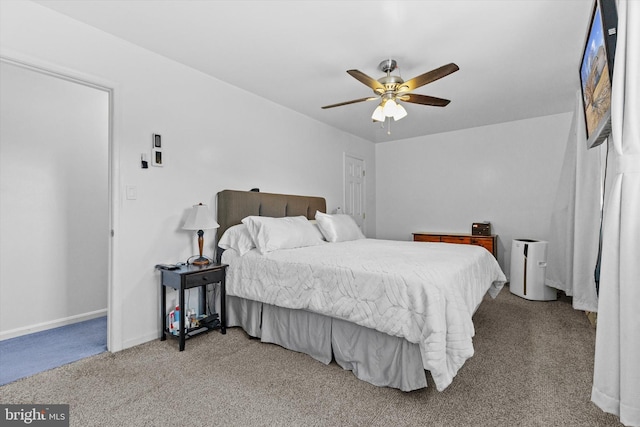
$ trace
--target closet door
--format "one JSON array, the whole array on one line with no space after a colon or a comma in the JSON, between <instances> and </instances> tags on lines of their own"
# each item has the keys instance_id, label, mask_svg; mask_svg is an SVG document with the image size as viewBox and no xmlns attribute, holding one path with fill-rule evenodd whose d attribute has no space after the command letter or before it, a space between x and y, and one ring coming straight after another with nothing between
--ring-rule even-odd
<instances>
[{"instance_id":1,"label":"closet door","mask_svg":"<svg viewBox=\"0 0 640 427\"><path fill-rule=\"evenodd\" d=\"M365 221L366 217L365 210L365 165L364 160L345 154L344 157L344 164L345 168L344 175L344 213L352 216L363 232L365 232Z\"/></svg>"}]
</instances>

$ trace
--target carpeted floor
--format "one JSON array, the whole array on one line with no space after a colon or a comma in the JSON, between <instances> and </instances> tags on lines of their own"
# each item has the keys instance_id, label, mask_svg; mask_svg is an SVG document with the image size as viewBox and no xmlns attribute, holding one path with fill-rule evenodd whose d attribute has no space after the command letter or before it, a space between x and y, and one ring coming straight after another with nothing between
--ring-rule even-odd
<instances>
[{"instance_id":1,"label":"carpeted floor","mask_svg":"<svg viewBox=\"0 0 640 427\"><path fill-rule=\"evenodd\" d=\"M91 356L107 351L107 318L106 316L69 325L1 341L0 342L0 386L16 380L22 378Z\"/></svg>"},{"instance_id":2,"label":"carpeted floor","mask_svg":"<svg viewBox=\"0 0 640 427\"><path fill-rule=\"evenodd\" d=\"M590 402L595 332L584 314L574 310L566 299L553 302L532 302L513 296L506 287L495 300L485 299L474 317L476 354L465 364L451 385L441 393L433 387L409 393L374 386L359 380L333 363L326 366L304 355L251 339L241 330L233 328L225 335L213 332L188 341L185 352L178 352L176 340L154 341L114 354L105 353L85 359L0 387L0 403L66 403L70 405L70 419L73 426L341 426L619 426L617 417L604 413Z\"/></svg>"}]
</instances>

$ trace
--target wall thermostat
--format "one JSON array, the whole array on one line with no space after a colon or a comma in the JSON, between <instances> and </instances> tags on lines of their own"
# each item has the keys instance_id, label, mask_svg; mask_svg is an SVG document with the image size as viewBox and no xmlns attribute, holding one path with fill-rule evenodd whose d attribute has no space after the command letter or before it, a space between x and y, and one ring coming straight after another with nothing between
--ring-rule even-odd
<instances>
[{"instance_id":1,"label":"wall thermostat","mask_svg":"<svg viewBox=\"0 0 640 427\"><path fill-rule=\"evenodd\" d=\"M152 166L158 167L163 166L162 150L162 146L161 135L157 134L153 134L153 140L151 158L151 162Z\"/></svg>"}]
</instances>

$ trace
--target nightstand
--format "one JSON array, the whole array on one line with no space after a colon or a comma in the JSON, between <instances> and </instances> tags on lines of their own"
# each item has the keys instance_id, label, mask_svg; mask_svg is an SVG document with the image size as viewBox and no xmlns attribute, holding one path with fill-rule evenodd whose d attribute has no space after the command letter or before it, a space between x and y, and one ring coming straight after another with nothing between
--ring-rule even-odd
<instances>
[{"instance_id":1,"label":"nightstand","mask_svg":"<svg viewBox=\"0 0 640 427\"><path fill-rule=\"evenodd\" d=\"M191 288L198 287L202 289L202 297L200 301L200 313L205 313L206 305L206 285L219 283L220 289L220 314L219 325L207 327L207 326L187 330L183 327L184 315L181 315L181 325L179 335L179 350L183 352L185 345L185 340L211 329L220 329L222 334L226 334L226 297L225 280L227 264L212 264L206 265L186 265L174 270L161 270L161 300L160 313L162 329L161 341L166 340L167 331L166 324L166 289L169 287L177 290L179 295L179 300L178 304L181 310L185 310L185 290Z\"/></svg>"}]
</instances>

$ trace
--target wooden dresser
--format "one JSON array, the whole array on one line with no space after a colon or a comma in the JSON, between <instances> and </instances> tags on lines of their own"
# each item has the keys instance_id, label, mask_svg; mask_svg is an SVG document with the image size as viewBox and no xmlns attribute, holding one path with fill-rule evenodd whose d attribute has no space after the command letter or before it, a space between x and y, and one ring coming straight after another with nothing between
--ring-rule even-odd
<instances>
[{"instance_id":1,"label":"wooden dresser","mask_svg":"<svg viewBox=\"0 0 640 427\"><path fill-rule=\"evenodd\" d=\"M413 241L430 242L438 242L464 244L476 245L484 247L489 251L497 258L497 235L482 236L463 233L445 233L423 232L414 232L413 235Z\"/></svg>"}]
</instances>

